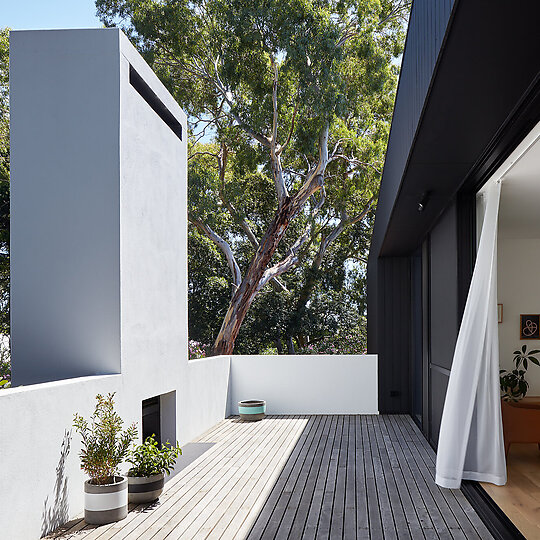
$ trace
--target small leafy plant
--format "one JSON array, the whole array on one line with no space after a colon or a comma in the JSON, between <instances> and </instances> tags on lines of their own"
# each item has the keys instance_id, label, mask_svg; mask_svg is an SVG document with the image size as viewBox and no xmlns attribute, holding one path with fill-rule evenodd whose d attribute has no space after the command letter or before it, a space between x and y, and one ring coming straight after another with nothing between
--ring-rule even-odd
<instances>
[{"instance_id":1,"label":"small leafy plant","mask_svg":"<svg viewBox=\"0 0 540 540\"><path fill-rule=\"evenodd\" d=\"M132 464L132 468L128 471L128 476L141 477L146 477L164 473L170 474L176 462L177 457L183 453L177 443L175 447L168 443L162 444L160 449L158 444L153 435L146 438L143 444L136 447L130 451L126 461Z\"/></svg>"},{"instance_id":2,"label":"small leafy plant","mask_svg":"<svg viewBox=\"0 0 540 540\"><path fill-rule=\"evenodd\" d=\"M506 401L517 401L525 397L529 387L528 383L525 379L525 375L530 363L540 366L540 361L534 355L540 353L540 350L532 350L527 353L527 346L523 345L521 349L514 351L514 357L513 361L516 368L511 371L500 369L500 386L503 393L502 399Z\"/></svg>"},{"instance_id":3,"label":"small leafy plant","mask_svg":"<svg viewBox=\"0 0 540 540\"><path fill-rule=\"evenodd\" d=\"M81 461L81 468L90 478L92 484L102 485L114 482L114 477L119 474L119 466L126 458L129 448L137 436L137 428L135 424L122 431L123 421L114 410L114 393L110 393L105 397L100 394L96 396L97 404L89 422L76 413L74 417L74 427L81 436L82 440L82 448L79 454Z\"/></svg>"}]
</instances>

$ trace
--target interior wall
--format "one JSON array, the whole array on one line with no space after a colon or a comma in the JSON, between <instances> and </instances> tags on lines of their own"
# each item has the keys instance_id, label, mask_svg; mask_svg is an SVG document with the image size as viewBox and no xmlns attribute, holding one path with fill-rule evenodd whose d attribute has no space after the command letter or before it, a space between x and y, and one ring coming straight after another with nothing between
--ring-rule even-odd
<instances>
[{"instance_id":1,"label":"interior wall","mask_svg":"<svg viewBox=\"0 0 540 540\"><path fill-rule=\"evenodd\" d=\"M528 350L540 348L540 340L520 340L520 314L529 314L540 313L540 239L527 239L499 238L498 247L498 303L503 303L503 322L499 324L500 365L502 369L512 369L513 352L526 343ZM528 395L540 395L540 367L533 365L528 368L526 378L530 385Z\"/></svg>"}]
</instances>

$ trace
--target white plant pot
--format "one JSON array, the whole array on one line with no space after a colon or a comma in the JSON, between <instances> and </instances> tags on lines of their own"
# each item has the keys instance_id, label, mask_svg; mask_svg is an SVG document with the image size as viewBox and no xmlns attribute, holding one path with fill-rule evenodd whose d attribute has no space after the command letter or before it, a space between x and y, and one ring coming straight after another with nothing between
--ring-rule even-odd
<instances>
[{"instance_id":1,"label":"white plant pot","mask_svg":"<svg viewBox=\"0 0 540 540\"><path fill-rule=\"evenodd\" d=\"M92 484L89 480L84 483L85 499L85 523L98 525L110 523L121 520L127 517L128 511L128 483L126 478L121 476L114 476L114 483L102 485Z\"/></svg>"}]
</instances>

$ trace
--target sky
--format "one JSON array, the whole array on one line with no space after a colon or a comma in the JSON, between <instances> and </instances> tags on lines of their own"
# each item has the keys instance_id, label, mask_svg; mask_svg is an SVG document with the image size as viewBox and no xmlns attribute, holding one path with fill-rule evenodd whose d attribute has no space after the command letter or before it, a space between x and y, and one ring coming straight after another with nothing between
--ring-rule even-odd
<instances>
[{"instance_id":1,"label":"sky","mask_svg":"<svg viewBox=\"0 0 540 540\"><path fill-rule=\"evenodd\" d=\"M13 29L46 29L69 28L93 28L102 26L101 22L95 16L96 9L94 0L0 0L0 28L9 27Z\"/></svg>"}]
</instances>

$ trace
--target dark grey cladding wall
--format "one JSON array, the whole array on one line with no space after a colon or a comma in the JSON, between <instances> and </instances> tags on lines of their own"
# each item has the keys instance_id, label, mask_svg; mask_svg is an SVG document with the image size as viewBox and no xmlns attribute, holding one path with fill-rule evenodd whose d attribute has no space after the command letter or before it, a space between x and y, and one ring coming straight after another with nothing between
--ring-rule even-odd
<instances>
[{"instance_id":1,"label":"dark grey cladding wall","mask_svg":"<svg viewBox=\"0 0 540 540\"><path fill-rule=\"evenodd\" d=\"M379 276L387 275L392 267L403 281L404 263L402 257L393 262L386 258L385 269L377 269L380 250L405 169L411 148L448 23L452 12L454 0L415 0L412 8L397 94L393 120L390 134L369 259L368 280L368 350L385 356L380 348L392 341L400 344L400 362L385 362L379 370L380 408L385 411L385 403L392 393L399 392L399 397L394 395L388 404L389 410L408 410L408 386L409 316L398 322L390 329L385 325L389 333L379 337L378 331L383 313L378 312L384 301L378 297ZM394 295L402 296L404 291L394 290ZM389 298L390 291L386 291L385 296Z\"/></svg>"},{"instance_id":2,"label":"dark grey cladding wall","mask_svg":"<svg viewBox=\"0 0 540 540\"><path fill-rule=\"evenodd\" d=\"M412 7L405 49L402 64L392 124L387 151L372 243L372 252L378 256L380 248L400 186L419 121L448 23L454 2L453 0L415 0Z\"/></svg>"}]
</instances>

